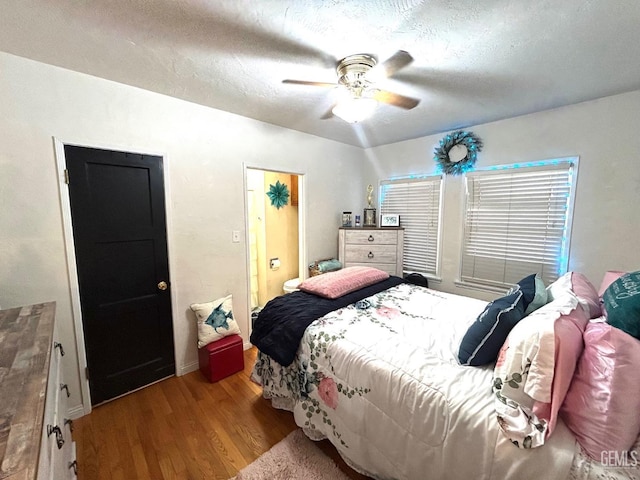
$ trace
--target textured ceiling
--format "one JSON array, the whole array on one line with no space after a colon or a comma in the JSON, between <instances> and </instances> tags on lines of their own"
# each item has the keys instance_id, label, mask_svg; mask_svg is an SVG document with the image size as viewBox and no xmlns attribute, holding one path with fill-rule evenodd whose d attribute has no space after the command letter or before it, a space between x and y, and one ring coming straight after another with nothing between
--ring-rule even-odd
<instances>
[{"instance_id":1,"label":"textured ceiling","mask_svg":"<svg viewBox=\"0 0 640 480\"><path fill-rule=\"evenodd\" d=\"M39 61L150 90L293 129L363 147L381 145L633 90L640 89L640 2L636 0L468 0L464 1L444 0L109 0L3 0L0 6L0 50ZM386 105L379 106L373 117L358 124L349 124L337 118L321 119L334 102L336 89L284 84L282 78L335 82L336 60L355 53L370 53L383 60L399 49L409 51L416 61L379 85L387 90L421 99L421 104L409 111Z\"/></svg>"}]
</instances>

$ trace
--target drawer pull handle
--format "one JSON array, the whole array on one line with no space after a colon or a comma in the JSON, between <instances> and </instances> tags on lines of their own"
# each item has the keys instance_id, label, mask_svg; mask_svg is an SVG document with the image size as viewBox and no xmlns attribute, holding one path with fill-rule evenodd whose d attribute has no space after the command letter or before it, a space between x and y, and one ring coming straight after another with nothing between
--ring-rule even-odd
<instances>
[{"instance_id":1,"label":"drawer pull handle","mask_svg":"<svg viewBox=\"0 0 640 480\"><path fill-rule=\"evenodd\" d=\"M64 426L69 425L69 428L70 432L73 432L73 420L66 418L64 420Z\"/></svg>"},{"instance_id":2,"label":"drawer pull handle","mask_svg":"<svg viewBox=\"0 0 640 480\"><path fill-rule=\"evenodd\" d=\"M375 240L373 236L374 235L369 235L368 240L369 242L373 242Z\"/></svg>"},{"instance_id":3,"label":"drawer pull handle","mask_svg":"<svg viewBox=\"0 0 640 480\"><path fill-rule=\"evenodd\" d=\"M66 355L65 354L62 344L58 342L54 342L54 349L57 348L59 348L61 357L62 356Z\"/></svg>"},{"instance_id":4,"label":"drawer pull handle","mask_svg":"<svg viewBox=\"0 0 640 480\"><path fill-rule=\"evenodd\" d=\"M70 394L69 389L67 384L60 384L60 389L61 391L64 390L66 391L67 398L71 397L70 396Z\"/></svg>"},{"instance_id":5,"label":"drawer pull handle","mask_svg":"<svg viewBox=\"0 0 640 480\"><path fill-rule=\"evenodd\" d=\"M48 438L52 433L55 433L56 439L56 441L58 449L61 449L64 444L64 440L62 432L59 426L55 426L47 425L47 434Z\"/></svg>"},{"instance_id":6,"label":"drawer pull handle","mask_svg":"<svg viewBox=\"0 0 640 480\"><path fill-rule=\"evenodd\" d=\"M72 461L74 462L69 462L69 469L73 469L73 474L77 476L77 460Z\"/></svg>"},{"instance_id":7,"label":"drawer pull handle","mask_svg":"<svg viewBox=\"0 0 640 480\"><path fill-rule=\"evenodd\" d=\"M370 259L374 258L374 254L371 252L369 252L367 256L368 256L369 260Z\"/></svg>"}]
</instances>

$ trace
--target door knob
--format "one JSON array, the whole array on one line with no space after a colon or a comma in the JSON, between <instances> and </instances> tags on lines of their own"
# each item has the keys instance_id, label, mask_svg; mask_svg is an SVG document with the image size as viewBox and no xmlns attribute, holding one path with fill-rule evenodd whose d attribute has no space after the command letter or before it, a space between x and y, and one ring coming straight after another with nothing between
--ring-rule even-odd
<instances>
[{"instance_id":1,"label":"door knob","mask_svg":"<svg viewBox=\"0 0 640 480\"><path fill-rule=\"evenodd\" d=\"M164 281L162 281L158 283L157 287L158 289L163 291L167 289L168 287L167 283Z\"/></svg>"}]
</instances>

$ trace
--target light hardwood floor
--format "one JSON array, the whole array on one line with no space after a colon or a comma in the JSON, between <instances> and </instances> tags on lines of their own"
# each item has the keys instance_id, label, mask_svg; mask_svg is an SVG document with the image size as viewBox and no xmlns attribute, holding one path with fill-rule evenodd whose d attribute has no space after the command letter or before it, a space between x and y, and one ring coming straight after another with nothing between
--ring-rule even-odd
<instances>
[{"instance_id":1,"label":"light hardwood floor","mask_svg":"<svg viewBox=\"0 0 640 480\"><path fill-rule=\"evenodd\" d=\"M249 377L258 350L253 348L245 352L245 370L211 385L199 371L179 377L173 377L95 408L92 413L74 422L74 438L77 444L78 476L80 480L108 480L229 479L296 428L292 413L275 409L261 395L261 388L250 381ZM346 466L330 443L326 440L317 444L352 479L367 479Z\"/></svg>"}]
</instances>

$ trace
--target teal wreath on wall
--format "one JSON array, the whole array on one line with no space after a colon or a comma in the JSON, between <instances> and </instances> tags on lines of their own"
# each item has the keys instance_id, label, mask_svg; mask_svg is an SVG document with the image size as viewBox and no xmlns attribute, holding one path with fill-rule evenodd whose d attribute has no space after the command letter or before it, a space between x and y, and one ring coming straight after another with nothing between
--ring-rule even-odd
<instances>
[{"instance_id":1,"label":"teal wreath on wall","mask_svg":"<svg viewBox=\"0 0 640 480\"><path fill-rule=\"evenodd\" d=\"M279 209L287 205L289 197L289 193L287 185L282 183L278 180L275 185L271 184L269 190L266 194L271 200L271 205Z\"/></svg>"},{"instance_id":2,"label":"teal wreath on wall","mask_svg":"<svg viewBox=\"0 0 640 480\"><path fill-rule=\"evenodd\" d=\"M477 153L481 151L483 145L481 140L470 132L459 130L446 135L441 141L439 145L434 152L434 159L438 164L441 170L446 174L458 175L470 170L474 167L477 157ZM452 160L450 153L453 148L460 146L466 148L466 155L462 158L458 160Z\"/></svg>"}]
</instances>

